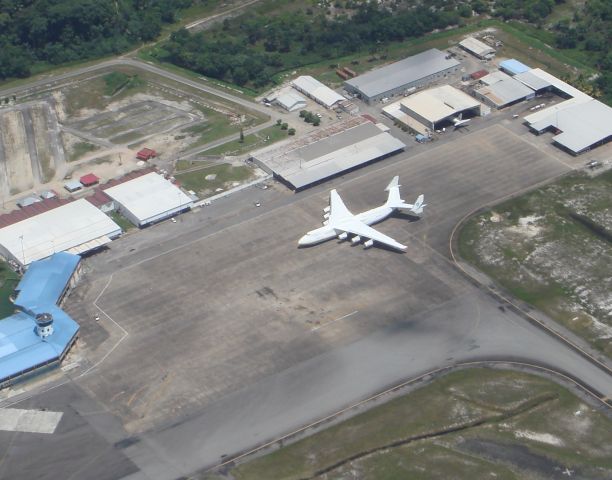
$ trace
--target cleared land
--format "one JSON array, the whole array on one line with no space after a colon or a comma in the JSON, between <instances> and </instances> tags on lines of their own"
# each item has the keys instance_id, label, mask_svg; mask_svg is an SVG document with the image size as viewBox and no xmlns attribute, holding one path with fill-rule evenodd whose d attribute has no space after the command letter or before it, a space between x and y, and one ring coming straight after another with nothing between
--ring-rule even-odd
<instances>
[{"instance_id":1,"label":"cleared land","mask_svg":"<svg viewBox=\"0 0 612 480\"><path fill-rule=\"evenodd\" d=\"M11 192L14 194L32 188L34 179L32 169L32 164L27 142L22 112L18 110L10 110L3 112L0 116L0 129L4 146L4 161L6 165Z\"/></svg>"},{"instance_id":2,"label":"cleared land","mask_svg":"<svg viewBox=\"0 0 612 480\"><path fill-rule=\"evenodd\" d=\"M240 480L356 479L499 478L503 479L556 478L567 468L580 478L608 478L612 473L612 420L579 399L566 389L546 379L521 373L484 369L470 369L449 374L416 391L392 400L274 452L225 471L223 475L200 476L206 480L226 478Z\"/></svg>"},{"instance_id":3,"label":"cleared land","mask_svg":"<svg viewBox=\"0 0 612 480\"><path fill-rule=\"evenodd\" d=\"M200 169L191 172L178 174L176 178L185 189L194 191L199 194L204 194L211 193L220 188L225 189L229 187L234 182L242 182L247 180L253 176L253 172L252 168L245 166L233 166L226 163L206 166Z\"/></svg>"},{"instance_id":4,"label":"cleared land","mask_svg":"<svg viewBox=\"0 0 612 480\"><path fill-rule=\"evenodd\" d=\"M57 137L53 138L50 137L51 129L49 125L51 120L48 117L49 109L47 104L37 104L32 107L31 112L34 134L34 138L38 160L40 165L42 177L41 179L43 183L48 182L53 179L55 172L53 154L51 148L51 143L58 141Z\"/></svg>"},{"instance_id":5,"label":"cleared land","mask_svg":"<svg viewBox=\"0 0 612 480\"><path fill-rule=\"evenodd\" d=\"M612 357L612 246L612 171L593 178L583 174L573 175L523 196L501 204L474 217L465 226L461 233L460 242L461 255L493 278L519 298L537 307L585 339L602 352Z\"/></svg>"},{"instance_id":6,"label":"cleared land","mask_svg":"<svg viewBox=\"0 0 612 480\"><path fill-rule=\"evenodd\" d=\"M94 115L84 120L69 124L72 128L86 132L96 137L109 140L116 144L126 143L120 139L127 134L133 134L136 139L158 134L185 125L197 118L182 110L156 101L138 101L111 111Z\"/></svg>"}]
</instances>

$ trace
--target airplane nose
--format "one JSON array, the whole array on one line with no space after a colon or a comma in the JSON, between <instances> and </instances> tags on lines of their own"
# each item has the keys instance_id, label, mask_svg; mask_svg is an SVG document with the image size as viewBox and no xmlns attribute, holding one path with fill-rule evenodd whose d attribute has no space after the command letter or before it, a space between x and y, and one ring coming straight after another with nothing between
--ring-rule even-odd
<instances>
[{"instance_id":1,"label":"airplane nose","mask_svg":"<svg viewBox=\"0 0 612 480\"><path fill-rule=\"evenodd\" d=\"M298 241L298 245L301 246L303 246L307 244L308 242L307 235L303 235Z\"/></svg>"}]
</instances>

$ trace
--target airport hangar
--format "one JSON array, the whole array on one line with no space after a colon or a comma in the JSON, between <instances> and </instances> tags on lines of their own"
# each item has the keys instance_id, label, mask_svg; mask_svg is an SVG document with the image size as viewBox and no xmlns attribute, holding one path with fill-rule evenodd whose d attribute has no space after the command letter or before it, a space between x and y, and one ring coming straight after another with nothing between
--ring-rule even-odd
<instances>
[{"instance_id":1,"label":"airport hangar","mask_svg":"<svg viewBox=\"0 0 612 480\"><path fill-rule=\"evenodd\" d=\"M42 210L49 201L37 203L28 207L28 211L19 210L0 217L0 224L4 225L0 230L0 254L7 260L23 268L32 262L51 256L54 252L66 251L76 254L86 253L104 246L122 234L121 228L109 217L85 199L79 199L72 201L54 202L47 211Z\"/></svg>"},{"instance_id":2,"label":"airport hangar","mask_svg":"<svg viewBox=\"0 0 612 480\"><path fill-rule=\"evenodd\" d=\"M344 86L346 91L359 97L367 103L370 103L399 94L404 94L408 90L422 86L455 72L459 69L461 63L438 49L431 49L421 53L345 81Z\"/></svg>"},{"instance_id":3,"label":"airport hangar","mask_svg":"<svg viewBox=\"0 0 612 480\"><path fill-rule=\"evenodd\" d=\"M350 171L402 151L406 145L363 116L357 116L314 133L304 138L297 139L288 144L284 143L259 150L251 155L251 161L296 192L340 174Z\"/></svg>"},{"instance_id":4,"label":"airport hangar","mask_svg":"<svg viewBox=\"0 0 612 480\"><path fill-rule=\"evenodd\" d=\"M147 171L142 174L135 172L133 177L127 177L127 180L110 182L102 187L103 192L114 201L119 212L140 228L148 226L191 209L193 205L193 200L185 194L182 190L159 174L152 171Z\"/></svg>"},{"instance_id":5,"label":"airport hangar","mask_svg":"<svg viewBox=\"0 0 612 480\"><path fill-rule=\"evenodd\" d=\"M487 113L488 108L467 94L449 85L445 85L416 93L411 95L383 108L383 114L418 133L426 134L443 127L453 125L452 119L462 117L469 118Z\"/></svg>"},{"instance_id":6,"label":"airport hangar","mask_svg":"<svg viewBox=\"0 0 612 480\"><path fill-rule=\"evenodd\" d=\"M550 90L567 100L525 116L524 120L529 129L538 135L548 131L553 131L555 135L552 140L555 145L574 155L583 153L595 147L606 143L612 139L612 108L595 99L539 68L535 68L528 71L517 74L513 77L539 91Z\"/></svg>"}]
</instances>

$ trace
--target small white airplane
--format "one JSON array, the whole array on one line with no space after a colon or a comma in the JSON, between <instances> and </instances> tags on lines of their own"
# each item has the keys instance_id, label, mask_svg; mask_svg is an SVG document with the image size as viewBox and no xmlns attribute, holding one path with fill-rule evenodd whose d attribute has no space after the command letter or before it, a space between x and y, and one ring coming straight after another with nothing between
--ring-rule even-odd
<instances>
[{"instance_id":1,"label":"small white airplane","mask_svg":"<svg viewBox=\"0 0 612 480\"><path fill-rule=\"evenodd\" d=\"M468 119L462 120L462 114L459 115L459 116L452 119L455 129L462 127L466 125L470 122L470 119Z\"/></svg>"},{"instance_id":2,"label":"small white airplane","mask_svg":"<svg viewBox=\"0 0 612 480\"><path fill-rule=\"evenodd\" d=\"M376 242L380 243L404 252L408 247L368 226L388 218L396 210L406 210L415 215L421 215L425 206L424 202L424 195L420 194L414 204L407 204L401 199L399 189L399 177L395 176L385 190L389 192L387 202L381 206L356 215L351 214L334 188L330 193L330 205L324 209L324 218L323 227L308 232L298 240L298 246L306 246L318 244L336 237L340 240L347 240L349 235L353 235L350 242L355 245L365 238L364 247L369 248Z\"/></svg>"}]
</instances>

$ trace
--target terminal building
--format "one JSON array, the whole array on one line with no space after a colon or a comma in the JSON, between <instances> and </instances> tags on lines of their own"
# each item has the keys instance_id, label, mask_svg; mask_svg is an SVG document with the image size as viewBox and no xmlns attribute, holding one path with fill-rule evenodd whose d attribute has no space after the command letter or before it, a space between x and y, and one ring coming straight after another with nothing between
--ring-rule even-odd
<instances>
[{"instance_id":1,"label":"terminal building","mask_svg":"<svg viewBox=\"0 0 612 480\"><path fill-rule=\"evenodd\" d=\"M427 85L439 79L458 71L461 63L437 49L431 49L356 77L346 81L344 87L346 91L359 97L366 102L370 103L406 93L413 89Z\"/></svg>"},{"instance_id":2,"label":"terminal building","mask_svg":"<svg viewBox=\"0 0 612 480\"><path fill-rule=\"evenodd\" d=\"M482 109L489 110L472 97L448 84L437 88L430 89L411 95L384 108L382 113L417 133L425 135L438 129L453 125L453 119L465 119L483 114Z\"/></svg>"},{"instance_id":3,"label":"terminal building","mask_svg":"<svg viewBox=\"0 0 612 480\"><path fill-rule=\"evenodd\" d=\"M298 191L335 176L387 157L405 149L405 144L362 116L356 116L327 128L316 132L307 137L294 140L291 143L271 146L253 153L251 160L293 190Z\"/></svg>"},{"instance_id":4,"label":"terminal building","mask_svg":"<svg viewBox=\"0 0 612 480\"><path fill-rule=\"evenodd\" d=\"M77 338L79 326L60 306L62 300L70 288L78 281L80 256L62 252L57 253L46 259L32 262L15 290L15 303L16 313L6 318L0 320L0 388L20 379L29 374L38 372L42 369L57 365L61 362Z\"/></svg>"}]
</instances>

